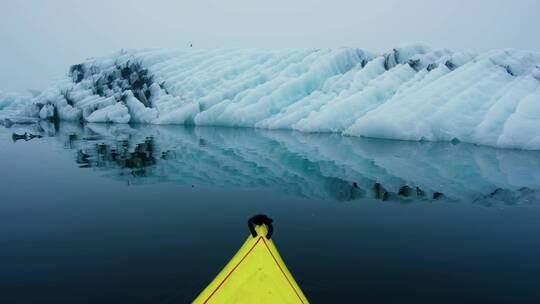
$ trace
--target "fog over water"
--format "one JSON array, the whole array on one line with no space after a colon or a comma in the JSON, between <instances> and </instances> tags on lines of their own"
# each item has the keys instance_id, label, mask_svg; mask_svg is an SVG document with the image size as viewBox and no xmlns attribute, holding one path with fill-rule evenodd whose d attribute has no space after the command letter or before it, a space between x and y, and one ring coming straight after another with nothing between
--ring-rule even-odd
<instances>
[{"instance_id":1,"label":"fog over water","mask_svg":"<svg viewBox=\"0 0 540 304\"><path fill-rule=\"evenodd\" d=\"M486 51L490 49L511 48L533 50L540 50L540 41L534 38L540 25L536 12L540 11L540 2L533 0L512 1L502 0L456 1L446 2L422 0L406 1L389 0L379 1L319 1L301 0L292 2L283 0L269 1L236 0L232 1L113 1L69 1L65 0L35 1L3 1L0 5L0 67L0 91L23 91L29 88L43 89L56 78L65 74L69 65L94 56L102 56L122 48L158 47L177 48L192 45L199 48L234 47L322 47L353 46L375 51L386 50L399 45L417 42L426 42L438 48L447 47L456 50Z\"/></svg>"}]
</instances>

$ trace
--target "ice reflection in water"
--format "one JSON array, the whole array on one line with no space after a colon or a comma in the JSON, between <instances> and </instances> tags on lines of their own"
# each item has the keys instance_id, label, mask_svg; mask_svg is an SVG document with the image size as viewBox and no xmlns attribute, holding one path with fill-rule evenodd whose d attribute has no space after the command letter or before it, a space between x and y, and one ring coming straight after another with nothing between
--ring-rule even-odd
<instances>
[{"instance_id":1,"label":"ice reflection in water","mask_svg":"<svg viewBox=\"0 0 540 304\"><path fill-rule=\"evenodd\" d=\"M66 123L55 125L40 122L34 133L56 137L66 148L74 150L76 163L82 168L94 168L106 172L105 176L137 184L168 182L209 187L270 188L291 195L336 201L351 201L363 198L375 198L386 201L407 203L417 201L460 201L485 205L530 203L538 200L540 185L540 152L532 151L503 150L466 144L405 142L343 137L335 134L309 134L287 131L202 127L87 124L83 125Z\"/></svg>"}]
</instances>

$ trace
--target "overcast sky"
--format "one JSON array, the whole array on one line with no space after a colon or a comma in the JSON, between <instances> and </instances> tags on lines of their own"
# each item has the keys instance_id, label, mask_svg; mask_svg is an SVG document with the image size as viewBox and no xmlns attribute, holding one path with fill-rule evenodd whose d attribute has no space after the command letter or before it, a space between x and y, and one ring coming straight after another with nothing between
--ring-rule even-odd
<instances>
[{"instance_id":1,"label":"overcast sky","mask_svg":"<svg viewBox=\"0 0 540 304\"><path fill-rule=\"evenodd\" d=\"M351 46L377 51L413 42L424 42L438 48L480 51L496 48L513 48L540 51L539 27L540 0L407 0L264 0L196 0L192 1L170 0L2 0L0 6L0 91L23 91L29 88L42 89L55 79L65 74L69 65L79 62L89 57L105 55L122 48L151 47L186 47L191 43L197 48L234 47L318 47Z\"/></svg>"}]
</instances>

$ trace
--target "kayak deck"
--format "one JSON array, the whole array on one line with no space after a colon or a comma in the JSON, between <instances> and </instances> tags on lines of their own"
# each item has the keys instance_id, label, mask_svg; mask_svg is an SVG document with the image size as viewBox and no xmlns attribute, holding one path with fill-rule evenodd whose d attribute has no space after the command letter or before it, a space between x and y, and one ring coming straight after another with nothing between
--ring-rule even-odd
<instances>
[{"instance_id":1,"label":"kayak deck","mask_svg":"<svg viewBox=\"0 0 540 304\"><path fill-rule=\"evenodd\" d=\"M272 240L265 237L269 230L263 225L255 226L256 236L250 235L244 244L230 261L204 291L195 299L193 303L291 303L308 303L306 298L282 260Z\"/></svg>"}]
</instances>

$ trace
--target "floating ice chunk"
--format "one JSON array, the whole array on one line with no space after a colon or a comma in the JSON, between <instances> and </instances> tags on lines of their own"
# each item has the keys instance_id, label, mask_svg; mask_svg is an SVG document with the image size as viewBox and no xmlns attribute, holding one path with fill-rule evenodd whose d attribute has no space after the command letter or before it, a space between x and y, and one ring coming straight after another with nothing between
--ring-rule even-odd
<instances>
[{"instance_id":1,"label":"floating ice chunk","mask_svg":"<svg viewBox=\"0 0 540 304\"><path fill-rule=\"evenodd\" d=\"M47 119L51 119L54 117L55 111L55 107L51 104L45 104L41 109L39 113L39 117L44 120Z\"/></svg>"},{"instance_id":2,"label":"floating ice chunk","mask_svg":"<svg viewBox=\"0 0 540 304\"><path fill-rule=\"evenodd\" d=\"M128 122L162 124L184 124L294 129L306 132L335 132L349 135L407 140L460 141L500 147L540 149L538 120L540 77L540 53L511 50L498 50L477 54L447 50L434 50L429 46L419 44L396 48L377 54L354 48L316 49L285 49L279 50L259 49L173 50L151 49L122 51L103 58L95 58L71 67L69 75L35 97L19 98L0 96L0 116L13 115L15 110L21 116L107 122Z\"/></svg>"},{"instance_id":3,"label":"floating ice chunk","mask_svg":"<svg viewBox=\"0 0 540 304\"><path fill-rule=\"evenodd\" d=\"M78 108L76 108L70 105L66 105L62 107L58 107L58 114L60 119L62 120L73 121L79 121L82 115L82 110Z\"/></svg>"},{"instance_id":4,"label":"floating ice chunk","mask_svg":"<svg viewBox=\"0 0 540 304\"><path fill-rule=\"evenodd\" d=\"M86 121L91 122L95 122L110 123L108 122L117 123L128 123L131 118L127 107L120 103L115 103L117 104L110 105L95 111L86 118Z\"/></svg>"},{"instance_id":5,"label":"floating ice chunk","mask_svg":"<svg viewBox=\"0 0 540 304\"><path fill-rule=\"evenodd\" d=\"M33 99L31 96L16 94L6 94L0 91L0 111L13 111L20 110L28 106L32 103Z\"/></svg>"},{"instance_id":6,"label":"floating ice chunk","mask_svg":"<svg viewBox=\"0 0 540 304\"><path fill-rule=\"evenodd\" d=\"M540 142L540 107L538 106L540 98L540 88L539 88L520 102L514 113L509 117L504 126L502 133L497 142L500 146L505 147L533 149L538 149Z\"/></svg>"},{"instance_id":7,"label":"floating ice chunk","mask_svg":"<svg viewBox=\"0 0 540 304\"><path fill-rule=\"evenodd\" d=\"M199 112L199 103L190 103L171 111L167 113L162 114L155 122L157 124L179 124L194 125L194 118Z\"/></svg>"},{"instance_id":8,"label":"floating ice chunk","mask_svg":"<svg viewBox=\"0 0 540 304\"><path fill-rule=\"evenodd\" d=\"M125 94L125 102L129 110L131 117L131 122L144 123L152 123L157 117L157 110L152 108L145 107L138 99L134 97L132 91L127 91Z\"/></svg>"}]
</instances>

